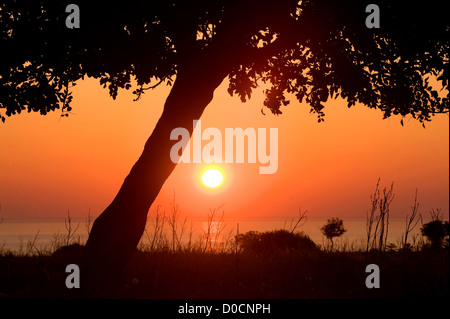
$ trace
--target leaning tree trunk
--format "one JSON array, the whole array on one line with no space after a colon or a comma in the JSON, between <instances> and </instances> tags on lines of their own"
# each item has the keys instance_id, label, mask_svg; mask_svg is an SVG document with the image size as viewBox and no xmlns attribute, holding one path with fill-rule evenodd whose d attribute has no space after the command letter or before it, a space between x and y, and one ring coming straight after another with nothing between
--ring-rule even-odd
<instances>
[{"instance_id":1,"label":"leaning tree trunk","mask_svg":"<svg viewBox=\"0 0 450 319\"><path fill-rule=\"evenodd\" d=\"M85 248L82 263L81 277L84 290L91 296L100 296L111 291L113 285L133 254L145 228L148 210L155 199L164 183L176 166L170 159L170 150L173 143L170 139L170 132L177 127L184 127L192 132L193 119L199 119L205 108L213 98L213 93L223 80L227 73L217 67L212 59L198 56L194 61L179 69L173 87L165 103L163 112L152 134L146 143L142 154L131 170L113 201L95 221Z\"/></svg>"}]
</instances>

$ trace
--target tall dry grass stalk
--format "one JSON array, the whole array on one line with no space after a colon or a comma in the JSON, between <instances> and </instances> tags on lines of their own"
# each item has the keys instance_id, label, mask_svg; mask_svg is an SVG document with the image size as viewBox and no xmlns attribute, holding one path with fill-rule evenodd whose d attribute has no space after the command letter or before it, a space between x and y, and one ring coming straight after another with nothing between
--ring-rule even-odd
<instances>
[{"instance_id":1,"label":"tall dry grass stalk","mask_svg":"<svg viewBox=\"0 0 450 319\"><path fill-rule=\"evenodd\" d=\"M395 196L393 190L394 183L392 183L389 189L385 187L382 192L379 190L380 179L378 179L374 193L370 196L371 202L371 210L367 213L366 226L367 235L366 240L366 252L376 249L380 252L385 252L387 245L387 240L389 227L390 205Z\"/></svg>"},{"instance_id":2,"label":"tall dry grass stalk","mask_svg":"<svg viewBox=\"0 0 450 319\"><path fill-rule=\"evenodd\" d=\"M224 218L224 210L220 215L219 210L224 206L222 205L216 208L210 209L207 215L207 221L205 226L203 230L203 235L201 238L201 244L203 252L212 251L214 252L223 249L223 242L219 239L225 227Z\"/></svg>"},{"instance_id":3,"label":"tall dry grass stalk","mask_svg":"<svg viewBox=\"0 0 450 319\"><path fill-rule=\"evenodd\" d=\"M168 250L168 241L164 231L164 227L166 219L165 212L161 210L161 206L159 204L150 214L149 218L147 220L147 224L144 231L144 235L141 240L140 247L142 250L157 251Z\"/></svg>"},{"instance_id":4,"label":"tall dry grass stalk","mask_svg":"<svg viewBox=\"0 0 450 319\"><path fill-rule=\"evenodd\" d=\"M180 207L176 204L174 196L169 214L162 210L161 206L156 206L149 214L143 236L139 244L139 249L152 252L163 251L175 253L178 252L211 252L215 253L228 251L232 252L235 249L233 232L224 233L226 226L224 222L224 211L220 211L223 205L210 210L207 214L207 220L203 225L199 238L195 240L194 224L191 221L188 229L188 222L186 217L182 218Z\"/></svg>"},{"instance_id":5,"label":"tall dry grass stalk","mask_svg":"<svg viewBox=\"0 0 450 319\"><path fill-rule=\"evenodd\" d=\"M406 218L406 222L405 233L403 237L402 248L403 252L405 252L411 248L411 246L408 242L408 238L410 233L415 229L419 222L423 223L422 222L422 218L421 214L418 214L419 206L418 198L417 193L417 188L415 194L414 204L411 208L411 215L407 215ZM417 236L413 236L413 244L415 243L416 239Z\"/></svg>"},{"instance_id":6,"label":"tall dry grass stalk","mask_svg":"<svg viewBox=\"0 0 450 319\"><path fill-rule=\"evenodd\" d=\"M173 197L170 214L167 218L167 222L170 228L171 234L171 244L173 252L182 250L182 240L184 233L186 229L186 223L187 221L186 216L183 221L179 222L180 213L179 206L175 200L175 193Z\"/></svg>"},{"instance_id":7,"label":"tall dry grass stalk","mask_svg":"<svg viewBox=\"0 0 450 319\"><path fill-rule=\"evenodd\" d=\"M72 219L70 215L70 211L68 209L67 217L65 220L65 226L67 233L66 232L65 245L67 246L71 244L74 238L74 236L78 229L80 225L80 223L79 222L75 228L72 223Z\"/></svg>"}]
</instances>

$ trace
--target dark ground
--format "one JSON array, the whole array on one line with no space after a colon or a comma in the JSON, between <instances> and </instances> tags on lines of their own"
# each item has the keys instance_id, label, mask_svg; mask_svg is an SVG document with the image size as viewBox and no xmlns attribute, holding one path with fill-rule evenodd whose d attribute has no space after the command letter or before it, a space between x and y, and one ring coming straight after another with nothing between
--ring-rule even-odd
<instances>
[{"instance_id":1,"label":"dark ground","mask_svg":"<svg viewBox=\"0 0 450 319\"><path fill-rule=\"evenodd\" d=\"M405 257L402 252L371 253L355 252L325 252L318 250L304 252L298 251L276 251L269 254L258 254L244 253L237 255L232 253L168 252L145 252L137 251L127 267L123 278L115 278L119 283L117 291L111 296L115 298L185 299L210 298L256 298L283 299L324 298L328 299L343 298L444 298L449 296L449 256L448 249L434 250L426 249L421 251L409 252ZM78 289L67 289L65 285L66 276L65 267L71 263L77 263L82 247L76 247L60 250L51 255L39 256L17 256L9 254L0 255L0 298L66 298L79 297ZM365 272L366 266L373 263L380 267L380 289L368 289L364 283L369 274Z\"/></svg>"}]
</instances>

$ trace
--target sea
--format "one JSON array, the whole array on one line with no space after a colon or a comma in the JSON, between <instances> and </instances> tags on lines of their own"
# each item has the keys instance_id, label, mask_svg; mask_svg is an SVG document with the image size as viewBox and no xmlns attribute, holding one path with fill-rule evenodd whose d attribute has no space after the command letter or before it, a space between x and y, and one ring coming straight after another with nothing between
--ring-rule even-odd
<instances>
[{"instance_id":1,"label":"sea","mask_svg":"<svg viewBox=\"0 0 450 319\"><path fill-rule=\"evenodd\" d=\"M69 224L65 218L55 219L4 219L0 222L0 253L12 252L18 254L33 254L49 252L68 243L78 243L83 244L87 241L89 232L93 222L86 219L78 218L72 218ZM214 233L218 233L223 240L233 238L237 234L241 234L251 231L263 232L284 229L291 231L297 220L291 217L258 217L236 220L221 220L209 222L204 220L182 221L177 222L177 233L182 235L181 241L186 243L189 239L194 242L201 239L209 229L212 234L211 237L216 237ZM346 232L340 237L334 240L334 248L352 250L360 250L365 249L367 235L366 226L366 218L348 217L343 219ZM309 217L302 221L295 230L306 234L317 244L324 248L329 243L320 229L328 220L324 217ZM394 249L400 246L405 232L406 222L405 218L394 218L389 219L387 243ZM415 245L423 239L420 233L421 222L408 236L408 242ZM155 221L150 218L146 227L147 233L150 237L154 231ZM169 224L165 221L163 228L167 234L170 230ZM144 235L141 243L145 244Z\"/></svg>"}]
</instances>

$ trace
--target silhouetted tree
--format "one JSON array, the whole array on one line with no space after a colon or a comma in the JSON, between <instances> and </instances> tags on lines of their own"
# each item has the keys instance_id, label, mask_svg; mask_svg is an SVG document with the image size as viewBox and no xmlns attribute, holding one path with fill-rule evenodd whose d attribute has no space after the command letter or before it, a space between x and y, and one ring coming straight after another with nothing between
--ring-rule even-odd
<instances>
[{"instance_id":1,"label":"silhouetted tree","mask_svg":"<svg viewBox=\"0 0 450 319\"><path fill-rule=\"evenodd\" d=\"M68 29L65 25L68 14L65 10L70 1L37 0L33 1L5 0L0 5L0 119L23 112L39 112L44 115L51 111L60 110L63 117L71 112L71 87L86 77L95 77L115 99L119 89L133 89L137 99L148 90L164 83L173 86L164 106L164 110L140 157L131 170L113 201L95 221L86 246L84 274L90 273L94 282L111 282L111 277L122 269L134 250L144 230L148 210L163 184L176 165L170 161L170 131L177 126L191 130L193 119L198 119L213 97L214 90L228 77L230 94L236 94L245 102L260 83L268 83L264 104L273 114L281 114L282 106L288 105L290 96L306 102L322 122L324 105L329 98L341 97L347 101L349 107L359 102L371 108L379 108L386 118L392 115L410 116L422 122L429 121L434 114L449 111L448 95L443 99L429 84L429 76L437 76L443 88L448 89L448 74L449 24L446 11L438 1L428 1L412 5L398 1L377 1L381 14L381 28L366 28L366 7L371 1L291 0L270 1L266 0L125 1L118 4L108 1L76 0L80 10L80 28Z\"/></svg>"},{"instance_id":2,"label":"silhouetted tree","mask_svg":"<svg viewBox=\"0 0 450 319\"><path fill-rule=\"evenodd\" d=\"M347 230L344 228L343 224L343 220L339 218L330 218L332 219L327 219L327 223L321 228L321 230L324 236L330 241L331 245L331 252L333 249L334 245L333 238L338 237L339 237L344 234Z\"/></svg>"}]
</instances>

